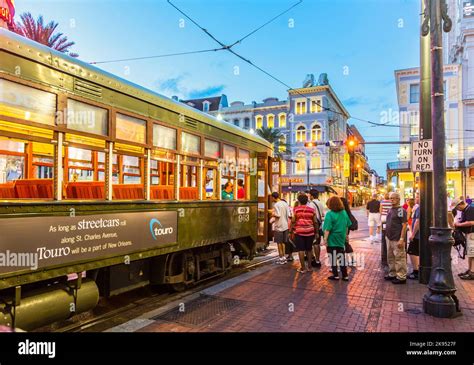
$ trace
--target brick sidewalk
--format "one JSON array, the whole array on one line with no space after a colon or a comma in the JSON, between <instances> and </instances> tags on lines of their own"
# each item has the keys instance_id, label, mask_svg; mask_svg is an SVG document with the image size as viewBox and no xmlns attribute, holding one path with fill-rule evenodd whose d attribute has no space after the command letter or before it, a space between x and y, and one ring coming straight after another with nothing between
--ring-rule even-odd
<instances>
[{"instance_id":1,"label":"brick sidewalk","mask_svg":"<svg viewBox=\"0 0 474 365\"><path fill-rule=\"evenodd\" d=\"M138 331L145 332L359 332L474 332L474 281L462 281L455 275L455 284L463 315L454 319L439 319L424 314L422 310L422 299L428 288L416 281L407 281L407 285L395 285L383 279L383 271L380 265L380 243L372 244L363 238L368 236L364 212L356 211L361 231L356 232L351 242L356 253L362 255L363 267L349 268L350 282L333 282L326 279L330 274L330 268L324 265L312 273L299 274L295 271L299 264L273 265L243 282L223 290L212 296L204 296L184 303L182 316L173 316L179 309L169 312L167 317L155 317ZM466 261L454 260L453 269L455 274L465 270ZM322 259L327 253L323 247Z\"/></svg>"}]
</instances>

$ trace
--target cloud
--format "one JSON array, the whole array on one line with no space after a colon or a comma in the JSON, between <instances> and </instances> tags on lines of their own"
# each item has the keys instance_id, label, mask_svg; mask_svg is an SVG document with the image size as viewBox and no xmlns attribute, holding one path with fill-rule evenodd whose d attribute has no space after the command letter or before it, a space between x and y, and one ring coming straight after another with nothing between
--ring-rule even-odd
<instances>
[{"instance_id":1,"label":"cloud","mask_svg":"<svg viewBox=\"0 0 474 365\"><path fill-rule=\"evenodd\" d=\"M347 107L362 105L366 105L369 103L374 102L367 98L361 97L352 97L343 101L343 105Z\"/></svg>"},{"instance_id":2,"label":"cloud","mask_svg":"<svg viewBox=\"0 0 474 365\"><path fill-rule=\"evenodd\" d=\"M177 93L180 92L179 83L184 79L184 75L180 75L180 76L174 78L166 79L161 81L157 81L157 85L160 89L169 91Z\"/></svg>"},{"instance_id":3,"label":"cloud","mask_svg":"<svg viewBox=\"0 0 474 365\"><path fill-rule=\"evenodd\" d=\"M216 96L221 95L225 87L225 85L217 85L215 86L210 86L204 89L198 90L193 90L188 93L189 98L193 99L196 98L201 98L211 96Z\"/></svg>"},{"instance_id":4,"label":"cloud","mask_svg":"<svg viewBox=\"0 0 474 365\"><path fill-rule=\"evenodd\" d=\"M204 97L220 95L224 89L226 85L214 85L199 87L191 86L194 80L186 73L184 73L177 76L165 79L159 79L154 82L155 89L160 93L164 95L171 96L175 95L182 99L204 98Z\"/></svg>"}]
</instances>

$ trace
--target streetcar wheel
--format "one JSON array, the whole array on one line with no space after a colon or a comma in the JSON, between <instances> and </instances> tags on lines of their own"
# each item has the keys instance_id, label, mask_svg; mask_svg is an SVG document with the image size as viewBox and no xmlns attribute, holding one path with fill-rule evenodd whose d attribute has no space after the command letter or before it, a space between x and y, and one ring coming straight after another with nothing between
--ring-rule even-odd
<instances>
[{"instance_id":1,"label":"streetcar wheel","mask_svg":"<svg viewBox=\"0 0 474 365\"><path fill-rule=\"evenodd\" d=\"M174 284L170 284L171 289L176 292L182 292L186 290L187 289L187 285L184 283L176 283Z\"/></svg>"}]
</instances>

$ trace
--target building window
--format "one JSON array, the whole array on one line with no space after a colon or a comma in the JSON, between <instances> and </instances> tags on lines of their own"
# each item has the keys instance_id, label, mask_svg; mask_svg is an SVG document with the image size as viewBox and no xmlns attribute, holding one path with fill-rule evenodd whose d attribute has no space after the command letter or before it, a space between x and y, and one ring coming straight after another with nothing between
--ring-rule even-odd
<instances>
[{"instance_id":1,"label":"building window","mask_svg":"<svg viewBox=\"0 0 474 365\"><path fill-rule=\"evenodd\" d=\"M322 128L318 125L317 124L313 126L311 132L311 140L314 141L318 141L322 140Z\"/></svg>"},{"instance_id":2,"label":"building window","mask_svg":"<svg viewBox=\"0 0 474 365\"><path fill-rule=\"evenodd\" d=\"M306 138L306 128L303 126L299 126L296 131L296 142L305 142Z\"/></svg>"},{"instance_id":3,"label":"building window","mask_svg":"<svg viewBox=\"0 0 474 365\"><path fill-rule=\"evenodd\" d=\"M279 128L286 128L286 114L280 114L279 117Z\"/></svg>"},{"instance_id":4,"label":"building window","mask_svg":"<svg viewBox=\"0 0 474 365\"><path fill-rule=\"evenodd\" d=\"M254 117L256 118L256 129L261 129L263 126L263 116L258 116Z\"/></svg>"},{"instance_id":5,"label":"building window","mask_svg":"<svg viewBox=\"0 0 474 365\"><path fill-rule=\"evenodd\" d=\"M302 114L306 113L306 101L298 101L300 102L296 102L295 110L295 114Z\"/></svg>"},{"instance_id":6,"label":"building window","mask_svg":"<svg viewBox=\"0 0 474 365\"><path fill-rule=\"evenodd\" d=\"M311 162L310 166L312 170L311 171L312 174L316 174L320 172L321 171L316 169L321 169L322 165L320 164L322 163L320 154L318 152L314 152L311 156Z\"/></svg>"},{"instance_id":7,"label":"building window","mask_svg":"<svg viewBox=\"0 0 474 365\"><path fill-rule=\"evenodd\" d=\"M311 113L320 113L322 111L321 102L320 100L311 100Z\"/></svg>"},{"instance_id":8,"label":"building window","mask_svg":"<svg viewBox=\"0 0 474 365\"><path fill-rule=\"evenodd\" d=\"M244 121L244 129L250 129L250 118L245 118Z\"/></svg>"},{"instance_id":9,"label":"building window","mask_svg":"<svg viewBox=\"0 0 474 365\"><path fill-rule=\"evenodd\" d=\"M419 112L417 111L411 111L409 115L410 135L411 136L418 137L419 135Z\"/></svg>"},{"instance_id":10,"label":"building window","mask_svg":"<svg viewBox=\"0 0 474 365\"><path fill-rule=\"evenodd\" d=\"M303 152L299 152L296 156L296 161L298 161L299 162L295 164L295 173L298 174L305 174L306 172L306 156Z\"/></svg>"},{"instance_id":11,"label":"building window","mask_svg":"<svg viewBox=\"0 0 474 365\"><path fill-rule=\"evenodd\" d=\"M418 84L411 84L410 87L410 103L419 103L419 99L420 85Z\"/></svg>"},{"instance_id":12,"label":"building window","mask_svg":"<svg viewBox=\"0 0 474 365\"><path fill-rule=\"evenodd\" d=\"M238 127L240 127L240 123L239 119L234 119L233 122L234 125Z\"/></svg>"},{"instance_id":13,"label":"building window","mask_svg":"<svg viewBox=\"0 0 474 365\"><path fill-rule=\"evenodd\" d=\"M267 128L274 128L274 115L272 114L268 114L267 117Z\"/></svg>"},{"instance_id":14,"label":"building window","mask_svg":"<svg viewBox=\"0 0 474 365\"><path fill-rule=\"evenodd\" d=\"M287 150L286 141L286 136L282 134L279 140L278 150L279 152L284 154Z\"/></svg>"},{"instance_id":15,"label":"building window","mask_svg":"<svg viewBox=\"0 0 474 365\"><path fill-rule=\"evenodd\" d=\"M209 112L210 106L210 102L206 101L204 101L203 104L203 111L205 112Z\"/></svg>"}]
</instances>

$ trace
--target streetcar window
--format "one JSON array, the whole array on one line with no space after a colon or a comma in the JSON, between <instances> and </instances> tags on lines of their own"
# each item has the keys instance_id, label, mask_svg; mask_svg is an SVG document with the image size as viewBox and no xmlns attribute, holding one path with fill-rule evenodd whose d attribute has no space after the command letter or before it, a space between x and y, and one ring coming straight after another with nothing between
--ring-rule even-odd
<instances>
[{"instance_id":1,"label":"streetcar window","mask_svg":"<svg viewBox=\"0 0 474 365\"><path fill-rule=\"evenodd\" d=\"M174 150L178 149L176 143L177 141L176 130L171 128L165 127L154 123L153 128L153 146L157 147Z\"/></svg>"},{"instance_id":2,"label":"streetcar window","mask_svg":"<svg viewBox=\"0 0 474 365\"><path fill-rule=\"evenodd\" d=\"M182 161L184 162L180 166L180 180L179 184L180 196L180 200L195 200L199 199L198 181L199 177L198 175L199 173L198 159L184 156Z\"/></svg>"},{"instance_id":3,"label":"streetcar window","mask_svg":"<svg viewBox=\"0 0 474 365\"><path fill-rule=\"evenodd\" d=\"M237 184L237 199L247 200L250 196L250 192L249 185L250 180L249 176L250 172L250 155L249 151L239 149L238 169Z\"/></svg>"},{"instance_id":4,"label":"streetcar window","mask_svg":"<svg viewBox=\"0 0 474 365\"><path fill-rule=\"evenodd\" d=\"M105 199L105 153L88 149L70 146L65 149L65 168L67 172L65 192L65 199L75 199L88 200Z\"/></svg>"},{"instance_id":5,"label":"streetcar window","mask_svg":"<svg viewBox=\"0 0 474 365\"><path fill-rule=\"evenodd\" d=\"M67 116L66 121L68 129L105 136L108 134L108 110L70 99L67 100Z\"/></svg>"},{"instance_id":6,"label":"streetcar window","mask_svg":"<svg viewBox=\"0 0 474 365\"><path fill-rule=\"evenodd\" d=\"M200 146L200 137L195 135L184 132L182 132L181 135L181 151L187 153L200 154L201 149Z\"/></svg>"},{"instance_id":7,"label":"streetcar window","mask_svg":"<svg viewBox=\"0 0 474 365\"><path fill-rule=\"evenodd\" d=\"M6 80L0 78L0 110L2 115L54 126L56 114L56 95L48 92L43 91Z\"/></svg>"},{"instance_id":8,"label":"streetcar window","mask_svg":"<svg viewBox=\"0 0 474 365\"><path fill-rule=\"evenodd\" d=\"M53 146L46 144L24 140L11 139L0 137L0 199L53 199Z\"/></svg>"},{"instance_id":9,"label":"streetcar window","mask_svg":"<svg viewBox=\"0 0 474 365\"><path fill-rule=\"evenodd\" d=\"M143 170L143 158L140 157L122 154L114 154L113 163L113 180L112 178L113 186L113 199L140 200L144 199Z\"/></svg>"},{"instance_id":10,"label":"streetcar window","mask_svg":"<svg viewBox=\"0 0 474 365\"><path fill-rule=\"evenodd\" d=\"M165 152L160 154L155 151L150 162L150 180L151 184L150 188L151 200L174 200L175 193L174 192L174 177L175 165L174 161L169 161L169 159L174 159L174 156ZM168 161L155 159L153 158L154 156L168 159Z\"/></svg>"},{"instance_id":11,"label":"streetcar window","mask_svg":"<svg viewBox=\"0 0 474 365\"><path fill-rule=\"evenodd\" d=\"M205 139L204 156L210 158L218 159L220 156L219 143L211 140Z\"/></svg>"},{"instance_id":12,"label":"streetcar window","mask_svg":"<svg viewBox=\"0 0 474 365\"><path fill-rule=\"evenodd\" d=\"M128 141L133 142L144 144L146 143L146 121L118 113L116 115L116 138Z\"/></svg>"}]
</instances>

